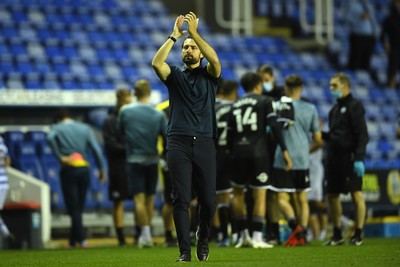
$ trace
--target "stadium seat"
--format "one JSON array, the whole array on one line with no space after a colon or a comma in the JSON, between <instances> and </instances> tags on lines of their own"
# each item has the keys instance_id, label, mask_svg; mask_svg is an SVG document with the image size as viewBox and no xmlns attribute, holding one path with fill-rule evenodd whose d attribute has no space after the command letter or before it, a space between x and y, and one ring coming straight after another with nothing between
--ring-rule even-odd
<instances>
[{"instance_id":1,"label":"stadium seat","mask_svg":"<svg viewBox=\"0 0 400 267\"><path fill-rule=\"evenodd\" d=\"M46 132L38 130L31 130L24 133L24 138L26 141L30 141L35 143L35 145L45 143L47 142L46 137Z\"/></svg>"},{"instance_id":2,"label":"stadium seat","mask_svg":"<svg viewBox=\"0 0 400 267\"><path fill-rule=\"evenodd\" d=\"M393 140L395 140L396 136L396 128L397 126L395 122L394 121L390 121L386 122L385 121L381 121L379 124L380 136L386 140L388 141Z\"/></svg>"},{"instance_id":3,"label":"stadium seat","mask_svg":"<svg viewBox=\"0 0 400 267\"><path fill-rule=\"evenodd\" d=\"M17 159L16 150L16 145L24 141L24 133L21 131L7 131L1 135L3 136L6 145L8 148L11 159L14 161Z\"/></svg>"},{"instance_id":4,"label":"stadium seat","mask_svg":"<svg viewBox=\"0 0 400 267\"><path fill-rule=\"evenodd\" d=\"M44 177L42 167L36 154L36 147L34 142L24 141L16 145L16 150L15 167L24 172L40 180L44 180Z\"/></svg>"},{"instance_id":5,"label":"stadium seat","mask_svg":"<svg viewBox=\"0 0 400 267\"><path fill-rule=\"evenodd\" d=\"M53 167L55 168L50 168L50 171L47 171L47 181L46 181L49 185L50 186L51 202L51 207L53 211L61 211L65 210L65 205L63 196L61 188L61 185L58 173L55 166L47 166L49 167Z\"/></svg>"}]
</instances>

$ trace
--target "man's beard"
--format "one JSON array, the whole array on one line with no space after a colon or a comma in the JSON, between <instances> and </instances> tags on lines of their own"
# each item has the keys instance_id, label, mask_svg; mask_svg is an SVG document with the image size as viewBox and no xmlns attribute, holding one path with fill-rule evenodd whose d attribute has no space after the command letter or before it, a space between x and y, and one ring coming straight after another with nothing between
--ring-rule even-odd
<instances>
[{"instance_id":1,"label":"man's beard","mask_svg":"<svg viewBox=\"0 0 400 267\"><path fill-rule=\"evenodd\" d=\"M184 57L183 60L184 63L189 65L193 65L199 62L199 59L197 59L191 56L187 57Z\"/></svg>"}]
</instances>

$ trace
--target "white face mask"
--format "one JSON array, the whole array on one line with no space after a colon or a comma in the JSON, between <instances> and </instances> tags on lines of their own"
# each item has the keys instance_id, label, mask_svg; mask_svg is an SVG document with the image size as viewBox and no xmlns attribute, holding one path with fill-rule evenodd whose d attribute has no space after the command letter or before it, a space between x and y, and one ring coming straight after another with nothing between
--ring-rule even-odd
<instances>
[{"instance_id":1,"label":"white face mask","mask_svg":"<svg viewBox=\"0 0 400 267\"><path fill-rule=\"evenodd\" d=\"M268 92L272 91L273 87L273 83L271 82L263 82L263 87L264 91Z\"/></svg>"}]
</instances>

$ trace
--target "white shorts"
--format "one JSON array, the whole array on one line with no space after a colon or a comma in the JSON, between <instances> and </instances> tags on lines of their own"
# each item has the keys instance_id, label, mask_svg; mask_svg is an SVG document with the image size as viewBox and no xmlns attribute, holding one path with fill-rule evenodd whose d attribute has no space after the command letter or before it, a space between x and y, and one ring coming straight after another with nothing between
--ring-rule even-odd
<instances>
[{"instance_id":1,"label":"white shorts","mask_svg":"<svg viewBox=\"0 0 400 267\"><path fill-rule=\"evenodd\" d=\"M2 185L0 188L0 210L2 210L4 206L5 201L9 187L8 185Z\"/></svg>"}]
</instances>

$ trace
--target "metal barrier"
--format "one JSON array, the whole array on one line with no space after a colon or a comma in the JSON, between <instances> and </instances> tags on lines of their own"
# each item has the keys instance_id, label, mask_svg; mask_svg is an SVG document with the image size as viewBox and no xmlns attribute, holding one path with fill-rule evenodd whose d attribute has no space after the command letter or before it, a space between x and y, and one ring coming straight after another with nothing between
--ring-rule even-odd
<instances>
[{"instance_id":1,"label":"metal barrier","mask_svg":"<svg viewBox=\"0 0 400 267\"><path fill-rule=\"evenodd\" d=\"M246 0L234 0L230 1L230 19L228 20L224 18L225 13L226 9L224 9L224 0L215 0L215 15L216 21L222 28L231 29L232 35L240 35L242 32L246 35L252 35L253 31L253 21L252 23L253 15L253 5L252 1Z\"/></svg>"},{"instance_id":2,"label":"metal barrier","mask_svg":"<svg viewBox=\"0 0 400 267\"><path fill-rule=\"evenodd\" d=\"M314 0L315 18L315 23L312 25L308 23L306 15L307 9L307 0L299 0L300 8L300 24L303 30L307 32L314 32L316 41L321 44L324 45L334 40L334 19L333 14L334 10L333 1L331 0Z\"/></svg>"}]
</instances>

